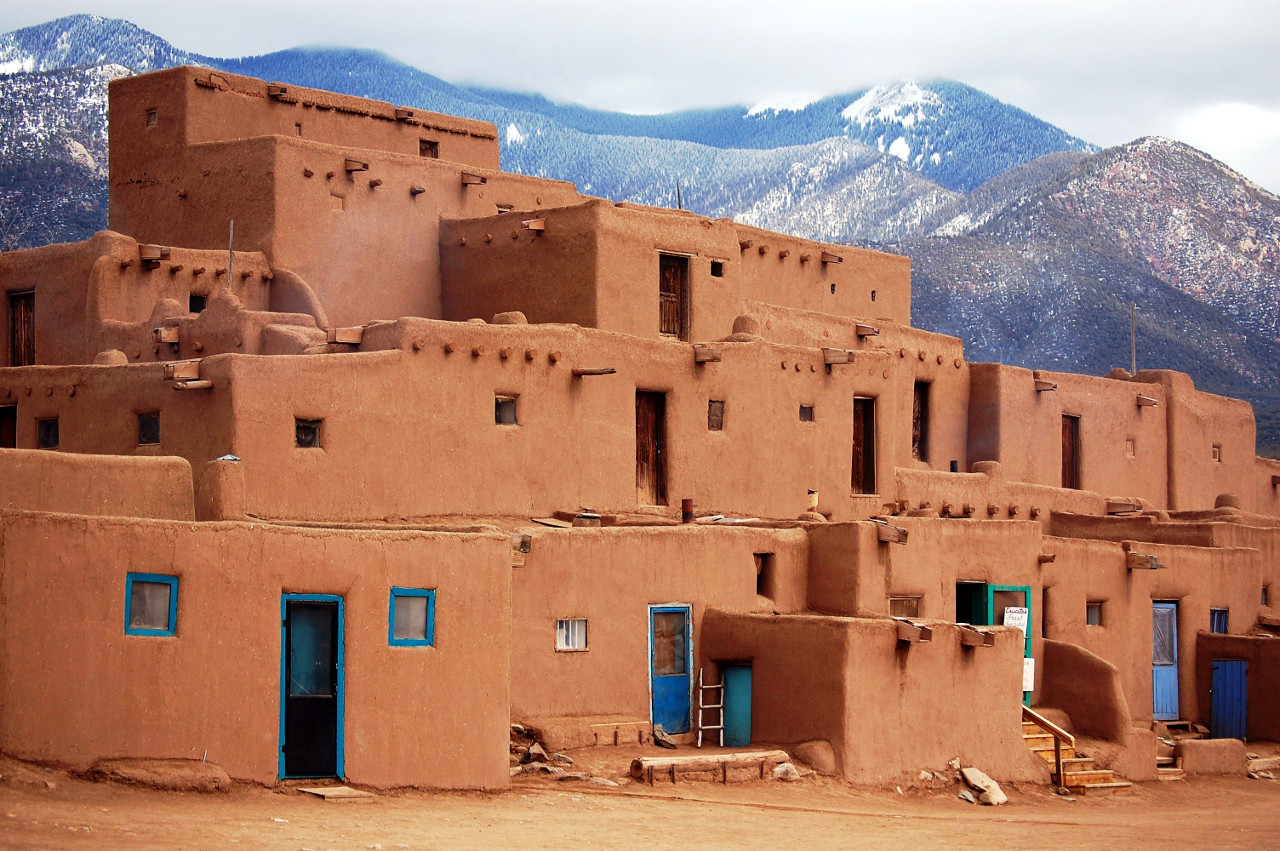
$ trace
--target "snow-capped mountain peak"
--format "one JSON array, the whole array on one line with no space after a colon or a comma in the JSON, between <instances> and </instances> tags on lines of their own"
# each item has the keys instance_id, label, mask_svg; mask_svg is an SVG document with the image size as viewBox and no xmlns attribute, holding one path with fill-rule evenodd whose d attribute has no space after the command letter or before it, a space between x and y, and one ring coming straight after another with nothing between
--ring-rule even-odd
<instances>
[{"instance_id":1,"label":"snow-capped mountain peak","mask_svg":"<svg viewBox=\"0 0 1280 851\"><path fill-rule=\"evenodd\" d=\"M916 81L907 79L873 87L866 92L842 111L842 117L851 124L865 127L880 121L897 123L909 127L927 118L927 108L941 109L944 101L936 92L923 88Z\"/></svg>"}]
</instances>

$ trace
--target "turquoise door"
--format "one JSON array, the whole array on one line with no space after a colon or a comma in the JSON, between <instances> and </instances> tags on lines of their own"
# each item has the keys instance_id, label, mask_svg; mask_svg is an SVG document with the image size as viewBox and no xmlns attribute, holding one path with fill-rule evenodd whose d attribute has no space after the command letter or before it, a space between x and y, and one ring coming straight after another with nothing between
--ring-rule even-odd
<instances>
[{"instance_id":1,"label":"turquoise door","mask_svg":"<svg viewBox=\"0 0 1280 851\"><path fill-rule=\"evenodd\" d=\"M1210 728L1212 737L1245 739L1247 734L1247 660L1214 660L1212 664L1211 708Z\"/></svg>"},{"instance_id":2,"label":"turquoise door","mask_svg":"<svg viewBox=\"0 0 1280 851\"><path fill-rule=\"evenodd\" d=\"M1157 720L1175 720L1179 718L1179 698L1177 632L1177 602L1153 602L1153 649L1152 653L1153 675L1153 717Z\"/></svg>"},{"instance_id":3,"label":"turquoise door","mask_svg":"<svg viewBox=\"0 0 1280 851\"><path fill-rule=\"evenodd\" d=\"M285 594L282 598L282 639L279 774L281 778L301 777L341 777L343 773L343 672L342 597L329 595Z\"/></svg>"},{"instance_id":4,"label":"turquoise door","mask_svg":"<svg viewBox=\"0 0 1280 851\"><path fill-rule=\"evenodd\" d=\"M690 608L686 605L656 606L650 608L650 649L652 705L652 723L668 733L684 733L690 730L692 647L690 631Z\"/></svg>"},{"instance_id":5,"label":"turquoise door","mask_svg":"<svg viewBox=\"0 0 1280 851\"><path fill-rule=\"evenodd\" d=\"M752 667L748 664L722 666L725 690L724 691L724 745L732 747L741 747L749 745L751 741Z\"/></svg>"}]
</instances>

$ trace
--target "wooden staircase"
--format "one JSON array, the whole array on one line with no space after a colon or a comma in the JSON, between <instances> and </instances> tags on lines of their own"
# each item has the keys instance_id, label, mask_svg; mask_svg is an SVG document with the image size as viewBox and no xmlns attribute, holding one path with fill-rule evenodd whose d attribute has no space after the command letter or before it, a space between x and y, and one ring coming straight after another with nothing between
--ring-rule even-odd
<instances>
[{"instance_id":1,"label":"wooden staircase","mask_svg":"<svg viewBox=\"0 0 1280 851\"><path fill-rule=\"evenodd\" d=\"M1073 736L1029 708L1024 707L1022 728L1024 740L1032 751L1047 761L1053 768L1052 773L1055 784L1064 787L1077 794L1111 791L1130 787L1131 783L1121 780L1116 780L1111 769L1097 769L1092 758L1077 754Z\"/></svg>"}]
</instances>

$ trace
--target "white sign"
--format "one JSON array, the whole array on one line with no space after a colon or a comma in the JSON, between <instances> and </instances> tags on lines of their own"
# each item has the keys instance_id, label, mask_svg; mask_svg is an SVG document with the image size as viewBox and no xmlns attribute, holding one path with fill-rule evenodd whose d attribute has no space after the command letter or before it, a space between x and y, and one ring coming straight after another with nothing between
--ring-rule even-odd
<instances>
[{"instance_id":1,"label":"white sign","mask_svg":"<svg viewBox=\"0 0 1280 851\"><path fill-rule=\"evenodd\" d=\"M1027 635L1029 618L1029 609L1025 607L1006 607L1004 610L1004 618L1003 625L1016 627L1020 629L1024 636L1024 640Z\"/></svg>"},{"instance_id":2,"label":"white sign","mask_svg":"<svg viewBox=\"0 0 1280 851\"><path fill-rule=\"evenodd\" d=\"M1035 658L1024 658L1022 691L1027 692L1034 691L1035 673Z\"/></svg>"}]
</instances>

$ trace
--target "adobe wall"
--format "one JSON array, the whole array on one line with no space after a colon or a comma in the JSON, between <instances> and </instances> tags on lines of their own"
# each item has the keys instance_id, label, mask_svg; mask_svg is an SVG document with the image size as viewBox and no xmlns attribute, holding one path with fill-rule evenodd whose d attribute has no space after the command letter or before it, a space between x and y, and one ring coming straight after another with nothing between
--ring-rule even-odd
<instances>
[{"instance_id":1,"label":"adobe wall","mask_svg":"<svg viewBox=\"0 0 1280 851\"><path fill-rule=\"evenodd\" d=\"M419 110L399 109L389 103L292 85L284 86L278 95L270 95L267 81L188 65L113 81L109 88L110 145L112 152L112 175L126 176L167 157L183 145L273 135L295 136L323 143L418 156L421 140L436 142L440 159L496 170L499 152L496 129L492 123ZM155 110L155 123L149 123L148 112Z\"/></svg>"},{"instance_id":2,"label":"adobe wall","mask_svg":"<svg viewBox=\"0 0 1280 851\"><path fill-rule=\"evenodd\" d=\"M1252 499L1246 498L1246 504L1252 505L1254 511L1280 518L1280 460L1258 457L1254 460L1257 468L1250 480L1256 483L1252 489L1254 493Z\"/></svg>"},{"instance_id":3,"label":"adobe wall","mask_svg":"<svg viewBox=\"0 0 1280 851\"><path fill-rule=\"evenodd\" d=\"M1199 632L1196 636L1197 662L1197 681L1202 684L1197 695L1198 715L1207 726L1212 714L1211 704L1212 664L1214 660L1242 660L1247 662L1246 736L1250 739L1280 741L1280 640L1241 635L1224 635Z\"/></svg>"},{"instance_id":4,"label":"adobe wall","mask_svg":"<svg viewBox=\"0 0 1280 851\"><path fill-rule=\"evenodd\" d=\"M685 211L595 200L573 206L444 223L441 234L445 318L459 320L520 309L531 322L568 322L643 337L659 337L659 264L662 253L688 258L688 341L713 341L730 335L736 316L770 304L792 312L787 324L807 327L810 334L822 334L834 316L910 324L910 266L907 258L857 248L832 246L740 226L727 219L713 220ZM849 326L847 339L828 340L818 345L854 347L858 340ZM545 220L545 231L524 230L521 223L534 217ZM842 262L823 262L824 253Z\"/></svg>"},{"instance_id":5,"label":"adobe wall","mask_svg":"<svg viewBox=\"0 0 1280 851\"><path fill-rule=\"evenodd\" d=\"M1158 383L1165 388L1167 426L1169 446L1169 488L1168 507L1173 510L1192 510L1213 508L1216 495L1235 492L1241 499L1240 508L1251 511L1275 511L1278 503L1273 500L1258 501L1258 489L1249 485L1260 478L1256 453L1256 431L1252 407L1246 402L1196 390L1191 378L1185 374L1162 370L1140 371L1134 380Z\"/></svg>"},{"instance_id":6,"label":"adobe wall","mask_svg":"<svg viewBox=\"0 0 1280 851\"><path fill-rule=\"evenodd\" d=\"M957 628L937 623L930 643L908 644L897 641L897 625L888 619L755 615L710 612L704 621L704 650L710 657L752 662L752 738L789 745L816 738L830 740L843 778L860 783L885 783L911 778L922 768L942 770L954 756L1002 781L1045 782L1047 768L1025 747L1020 726L1021 636L1013 630L997 628L996 646L976 651L961 647Z\"/></svg>"},{"instance_id":7,"label":"adobe wall","mask_svg":"<svg viewBox=\"0 0 1280 851\"><path fill-rule=\"evenodd\" d=\"M0 514L5 544L0 581L7 604L0 614L0 750L19 758L58 762L81 770L100 758L205 758L224 767L233 778L269 784L276 781L280 740L281 593L330 593L344 598L346 780L378 786L503 787L507 785L510 542L502 535L292 529L244 523L199 524L35 514ZM176 634L170 638L124 634L125 576L132 571L175 575L179 578ZM388 647L388 600L391 586L437 589L434 647ZM50 602L56 599L57 620L76 624L73 630L50 628Z\"/></svg>"},{"instance_id":8,"label":"adobe wall","mask_svg":"<svg viewBox=\"0 0 1280 851\"><path fill-rule=\"evenodd\" d=\"M23 449L0 449L0 509L180 520L195 520L191 467L185 459L176 457L85 456Z\"/></svg>"},{"instance_id":9,"label":"adobe wall","mask_svg":"<svg viewBox=\"0 0 1280 851\"><path fill-rule=\"evenodd\" d=\"M1080 481L1082 488L1107 496L1137 497L1158 508L1168 507L1165 394L1158 384L1070 374L1030 370L993 363L970 365L971 395L968 413L969 454L972 461L999 460L1008 480L1058 487L1062 485L1062 416L1067 415L1080 417ZM1056 390L1036 391L1035 378L1056 384ZM1142 407L1137 404L1139 394L1157 400L1157 407Z\"/></svg>"},{"instance_id":10,"label":"adobe wall","mask_svg":"<svg viewBox=\"0 0 1280 851\"><path fill-rule=\"evenodd\" d=\"M789 612L803 609L807 540L803 530L686 526L532 529L532 545L524 566L513 570L511 630L513 646L521 648L519 661L511 670L511 709L516 720L566 716L618 715L650 719L649 605L667 603L690 603L695 665L709 665L702 652L702 620L710 608L747 612L761 607ZM555 651L557 619L587 618L587 650L582 652ZM754 553L772 553L772 598L758 598ZM707 681L719 681L715 672L708 672Z\"/></svg>"}]
</instances>

